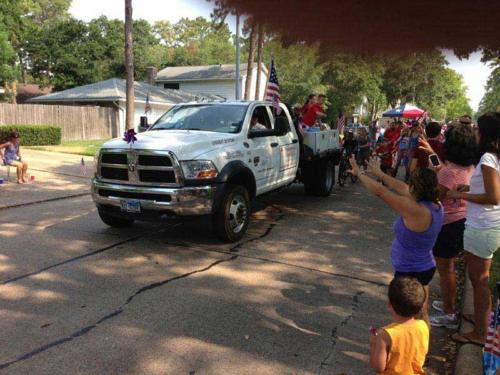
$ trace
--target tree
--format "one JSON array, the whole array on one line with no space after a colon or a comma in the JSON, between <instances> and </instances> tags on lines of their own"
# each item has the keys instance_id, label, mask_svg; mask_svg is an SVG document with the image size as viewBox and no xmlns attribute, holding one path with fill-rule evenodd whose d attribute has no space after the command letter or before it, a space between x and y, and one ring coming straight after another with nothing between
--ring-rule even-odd
<instances>
[{"instance_id":1,"label":"tree","mask_svg":"<svg viewBox=\"0 0 500 375\"><path fill-rule=\"evenodd\" d=\"M71 0L23 0L23 10L25 15L28 20L39 26L41 26L48 22L59 20L63 20L69 18L69 13L68 11L71 5Z\"/></svg>"},{"instance_id":2,"label":"tree","mask_svg":"<svg viewBox=\"0 0 500 375\"><path fill-rule=\"evenodd\" d=\"M248 47L247 71L246 78L244 98L246 100L251 100L251 88L253 68L254 63L257 44L257 25L254 20L250 18L247 24L249 36Z\"/></svg>"},{"instance_id":3,"label":"tree","mask_svg":"<svg viewBox=\"0 0 500 375\"><path fill-rule=\"evenodd\" d=\"M258 29L257 50L257 65L258 63L257 70L256 86L255 99L259 100L261 96L260 90L261 82L262 67L263 59L264 36L264 26L262 25L258 25Z\"/></svg>"},{"instance_id":4,"label":"tree","mask_svg":"<svg viewBox=\"0 0 500 375\"><path fill-rule=\"evenodd\" d=\"M489 111L493 111L500 112L500 59L498 56L494 65L495 67L491 73L486 84L486 88L485 93L480 103L479 108L479 115Z\"/></svg>"},{"instance_id":5,"label":"tree","mask_svg":"<svg viewBox=\"0 0 500 375\"><path fill-rule=\"evenodd\" d=\"M211 65L232 63L234 59L235 47L231 42L231 33L227 24L217 25L201 17L192 20L184 18L173 24L167 21L162 21L156 22L153 29L154 33L158 36L161 44L167 47L164 65L176 66L181 65Z\"/></svg>"},{"instance_id":6,"label":"tree","mask_svg":"<svg viewBox=\"0 0 500 375\"><path fill-rule=\"evenodd\" d=\"M360 55L338 54L329 57L325 64L326 68L324 81L328 86L327 96L331 104L327 113L332 117L337 117L339 113L349 113L365 101L370 111L369 115L372 119L386 103L386 99L382 89L383 80L382 79L383 69L381 65L372 58L366 58Z\"/></svg>"},{"instance_id":7,"label":"tree","mask_svg":"<svg viewBox=\"0 0 500 375\"><path fill-rule=\"evenodd\" d=\"M282 101L289 104L297 103L303 103L309 94L316 92L326 92L326 87L322 81L324 70L323 66L319 60L319 47L316 45L310 46L300 43L294 44L284 47L281 40L278 36L272 36L266 43L266 48L263 53L264 61L269 64L272 58L274 59L279 79Z\"/></svg>"}]
</instances>

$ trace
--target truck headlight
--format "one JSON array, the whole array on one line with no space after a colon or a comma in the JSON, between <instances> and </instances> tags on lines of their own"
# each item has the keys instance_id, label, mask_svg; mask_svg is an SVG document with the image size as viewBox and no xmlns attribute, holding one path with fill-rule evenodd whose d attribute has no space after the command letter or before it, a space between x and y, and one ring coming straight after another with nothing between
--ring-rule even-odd
<instances>
[{"instance_id":1,"label":"truck headlight","mask_svg":"<svg viewBox=\"0 0 500 375\"><path fill-rule=\"evenodd\" d=\"M184 178L188 180L192 180L201 179L201 180L215 178L218 173L217 169L211 161L197 160L191 161L181 161L180 163L184 174Z\"/></svg>"}]
</instances>

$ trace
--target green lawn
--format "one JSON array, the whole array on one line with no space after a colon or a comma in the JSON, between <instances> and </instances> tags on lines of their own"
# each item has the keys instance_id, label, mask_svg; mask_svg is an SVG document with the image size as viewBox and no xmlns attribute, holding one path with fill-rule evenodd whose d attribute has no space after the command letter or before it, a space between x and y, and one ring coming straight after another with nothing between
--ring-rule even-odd
<instances>
[{"instance_id":1,"label":"green lawn","mask_svg":"<svg viewBox=\"0 0 500 375\"><path fill-rule=\"evenodd\" d=\"M103 140L99 140L77 141L63 141L60 145L52 146L30 146L25 148L31 149L45 151L57 152L90 156L94 156L100 148L104 142L108 141L108 139Z\"/></svg>"}]
</instances>

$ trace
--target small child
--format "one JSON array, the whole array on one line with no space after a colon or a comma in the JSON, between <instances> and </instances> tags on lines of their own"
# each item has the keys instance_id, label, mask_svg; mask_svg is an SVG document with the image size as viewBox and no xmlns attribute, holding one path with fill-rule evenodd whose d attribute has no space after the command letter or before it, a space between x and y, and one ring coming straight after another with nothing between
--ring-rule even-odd
<instances>
[{"instance_id":1,"label":"small child","mask_svg":"<svg viewBox=\"0 0 500 375\"><path fill-rule=\"evenodd\" d=\"M392 168L393 159L392 152L393 148L391 143L389 139L383 138L379 144L375 151L376 155L380 158L380 167L383 172L386 173Z\"/></svg>"},{"instance_id":2,"label":"small child","mask_svg":"<svg viewBox=\"0 0 500 375\"><path fill-rule=\"evenodd\" d=\"M411 134L410 128L407 127L402 130L400 138L396 141L397 153L397 157L392 176L396 177L401 163L405 168L405 181L408 181L409 177L409 159L410 137L410 132Z\"/></svg>"},{"instance_id":3,"label":"small child","mask_svg":"<svg viewBox=\"0 0 500 375\"><path fill-rule=\"evenodd\" d=\"M416 319L423 307L426 299L426 291L417 279L409 277L395 277L390 284L388 294L389 302L388 306L394 322L373 332L370 338L370 365L379 375L398 374L425 374L423 367L429 345L429 328L423 320Z\"/></svg>"}]
</instances>

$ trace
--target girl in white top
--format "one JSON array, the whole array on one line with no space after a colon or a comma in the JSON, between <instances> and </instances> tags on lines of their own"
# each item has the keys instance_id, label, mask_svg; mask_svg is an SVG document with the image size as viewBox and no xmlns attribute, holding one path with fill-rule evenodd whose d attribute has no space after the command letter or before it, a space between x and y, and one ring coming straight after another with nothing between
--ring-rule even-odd
<instances>
[{"instance_id":1,"label":"girl in white top","mask_svg":"<svg viewBox=\"0 0 500 375\"><path fill-rule=\"evenodd\" d=\"M469 201L466 216L466 227L464 235L464 248L466 252L466 259L469 276L473 287L474 301L474 318L475 326L473 331L467 333L452 335L453 339L461 343L470 343L481 345L485 343L489 315L491 310L491 294L488 283L491 264L494 254L500 247L500 113L486 113L478 119L478 138L479 148L482 156L472 176L468 193L465 189L449 190L446 196L453 199L463 199Z\"/></svg>"}]
</instances>

